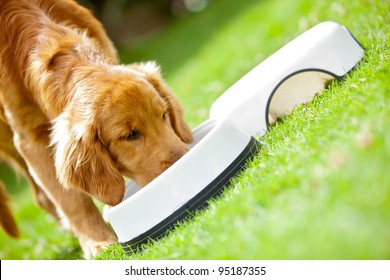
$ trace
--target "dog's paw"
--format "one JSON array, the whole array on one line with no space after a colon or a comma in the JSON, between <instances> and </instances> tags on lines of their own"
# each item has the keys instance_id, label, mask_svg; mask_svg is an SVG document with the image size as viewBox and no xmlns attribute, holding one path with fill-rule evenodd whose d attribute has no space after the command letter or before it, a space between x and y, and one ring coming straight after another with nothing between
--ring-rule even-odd
<instances>
[{"instance_id":1,"label":"dog's paw","mask_svg":"<svg viewBox=\"0 0 390 280\"><path fill-rule=\"evenodd\" d=\"M80 244L84 254L84 258L87 259L91 259L95 258L98 254L111 246L117 243L117 240L115 239L103 241L98 241L92 240L88 239L90 240L84 240L82 243L80 240Z\"/></svg>"}]
</instances>

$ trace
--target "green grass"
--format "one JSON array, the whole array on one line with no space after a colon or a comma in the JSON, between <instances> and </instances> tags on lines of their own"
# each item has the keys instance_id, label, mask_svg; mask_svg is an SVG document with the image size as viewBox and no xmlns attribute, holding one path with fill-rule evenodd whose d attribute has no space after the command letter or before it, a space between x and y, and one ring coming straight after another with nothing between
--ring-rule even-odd
<instances>
[{"instance_id":1,"label":"green grass","mask_svg":"<svg viewBox=\"0 0 390 280\"><path fill-rule=\"evenodd\" d=\"M194 218L181 224L164 238L148 244L142 252L128 256L117 245L102 253L98 259L390 259L390 175L389 171L390 153L390 82L390 4L386 1L338 1L278 0L250 1L215 0L204 12L175 23L167 29L132 46L121 46L121 57L124 62L152 59L159 61L168 82L178 95L186 110L186 117L192 127L207 119L210 105L225 90L253 67L295 37L321 21L332 20L347 26L366 49L365 57L352 74L343 81L333 82L328 89L311 103L301 107L275 126L261 139L262 146L258 154L241 174L232 180L231 186L205 210L194 214ZM53 258L81 258L81 253L75 239L60 230L54 222L24 198L28 191L26 187L12 195L17 202L14 207L24 235L21 241L12 241L0 233L0 259L18 258L46 259Z\"/></svg>"}]
</instances>

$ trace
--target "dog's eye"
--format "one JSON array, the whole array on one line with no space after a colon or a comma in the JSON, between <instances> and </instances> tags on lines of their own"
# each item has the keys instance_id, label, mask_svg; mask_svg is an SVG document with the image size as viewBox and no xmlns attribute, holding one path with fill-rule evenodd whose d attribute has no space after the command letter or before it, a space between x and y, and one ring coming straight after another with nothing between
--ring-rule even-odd
<instances>
[{"instance_id":1,"label":"dog's eye","mask_svg":"<svg viewBox=\"0 0 390 280\"><path fill-rule=\"evenodd\" d=\"M125 135L120 138L123 140L125 140L130 141L138 139L140 137L140 133L138 131L134 130L132 131L128 134Z\"/></svg>"},{"instance_id":2,"label":"dog's eye","mask_svg":"<svg viewBox=\"0 0 390 280\"><path fill-rule=\"evenodd\" d=\"M165 121L167 118L167 114L165 111L162 116L162 120Z\"/></svg>"}]
</instances>

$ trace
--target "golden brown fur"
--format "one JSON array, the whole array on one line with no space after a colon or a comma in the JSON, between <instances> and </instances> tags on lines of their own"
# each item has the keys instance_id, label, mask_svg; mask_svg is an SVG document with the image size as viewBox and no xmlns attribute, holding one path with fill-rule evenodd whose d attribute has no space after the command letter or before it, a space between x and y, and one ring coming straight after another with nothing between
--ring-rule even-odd
<instances>
[{"instance_id":1,"label":"golden brown fur","mask_svg":"<svg viewBox=\"0 0 390 280\"><path fill-rule=\"evenodd\" d=\"M122 175L132 178L142 185L146 185L189 150L185 144L192 141L191 132L183 119L182 109L177 99L162 79L158 67L152 62L127 65L118 65L116 53L102 26L89 12L71 0L0 0L0 157L25 175L38 203L78 237L82 248L87 257L95 255L101 248L116 241L116 237L105 223L92 201L90 194L108 205L116 205L122 200L124 193L124 181ZM0 223L10 235L18 236L18 232L7 205L4 190L0 185Z\"/></svg>"}]
</instances>

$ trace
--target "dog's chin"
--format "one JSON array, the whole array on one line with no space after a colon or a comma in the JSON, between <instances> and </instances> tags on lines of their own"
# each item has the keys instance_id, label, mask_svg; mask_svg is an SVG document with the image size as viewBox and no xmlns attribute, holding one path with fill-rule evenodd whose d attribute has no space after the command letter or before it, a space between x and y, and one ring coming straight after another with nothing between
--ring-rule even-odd
<instances>
[{"instance_id":1,"label":"dog's chin","mask_svg":"<svg viewBox=\"0 0 390 280\"><path fill-rule=\"evenodd\" d=\"M162 172L157 172L153 174L149 174L146 176L142 176L134 177L135 178L128 177L130 178L134 181L141 187L145 187L149 184L164 172L165 171L160 171Z\"/></svg>"},{"instance_id":2,"label":"dog's chin","mask_svg":"<svg viewBox=\"0 0 390 280\"><path fill-rule=\"evenodd\" d=\"M148 185L150 183L156 178L159 177L157 176L159 175L155 176L152 178L145 178L139 179L137 180L136 178L135 183L136 181L138 185L143 188L144 187Z\"/></svg>"},{"instance_id":3,"label":"dog's chin","mask_svg":"<svg viewBox=\"0 0 390 280\"><path fill-rule=\"evenodd\" d=\"M144 187L148 185L150 183L165 171L166 170L163 170L159 172L150 172L147 174L142 174L134 175L134 173L132 172L127 172L124 170L120 170L119 168L119 171L122 175L123 176L135 182L138 186L143 188Z\"/></svg>"},{"instance_id":4,"label":"dog's chin","mask_svg":"<svg viewBox=\"0 0 390 280\"><path fill-rule=\"evenodd\" d=\"M140 187L142 188L149 184L150 182L154 180L157 176L153 178L142 178L138 176L133 176L126 174L122 172L122 174L125 178L129 179L135 183Z\"/></svg>"}]
</instances>

